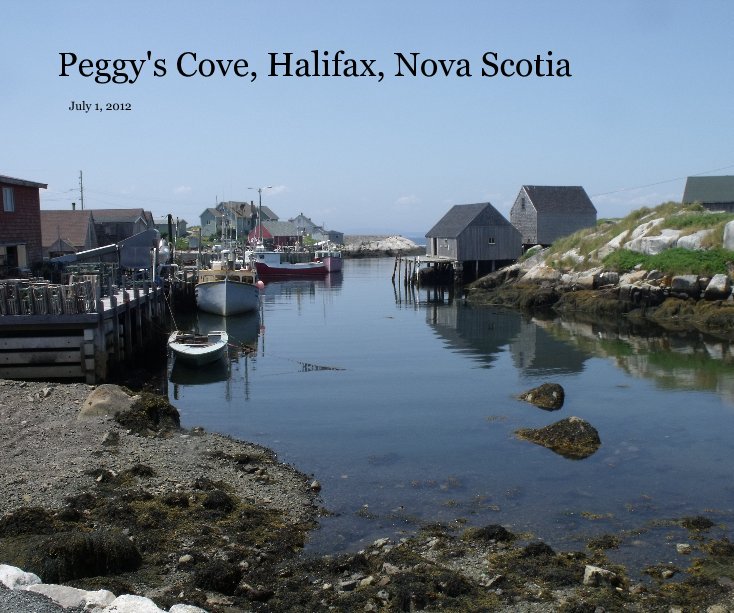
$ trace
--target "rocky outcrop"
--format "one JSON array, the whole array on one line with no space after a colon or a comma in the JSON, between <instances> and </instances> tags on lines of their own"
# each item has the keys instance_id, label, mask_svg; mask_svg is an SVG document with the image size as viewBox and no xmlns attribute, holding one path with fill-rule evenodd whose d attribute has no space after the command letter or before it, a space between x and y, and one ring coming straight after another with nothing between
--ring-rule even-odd
<instances>
[{"instance_id":1,"label":"rocky outcrop","mask_svg":"<svg viewBox=\"0 0 734 613\"><path fill-rule=\"evenodd\" d=\"M520 395L519 398L532 404L540 408L548 410L557 410L562 408L565 397L565 393L563 387L556 383L545 383L537 387L527 391Z\"/></svg>"},{"instance_id":2,"label":"rocky outcrop","mask_svg":"<svg viewBox=\"0 0 734 613\"><path fill-rule=\"evenodd\" d=\"M602 444L597 430L586 421L578 417L569 417L542 428L536 429L528 428L520 429L515 432L517 437L546 447L558 454L570 459L583 459L595 453Z\"/></svg>"},{"instance_id":3,"label":"rocky outcrop","mask_svg":"<svg viewBox=\"0 0 734 613\"><path fill-rule=\"evenodd\" d=\"M346 257L365 257L405 255L416 255L425 253L425 248L418 245L413 241L405 237L399 235L387 236L365 236L349 235L345 237L345 244L342 250L342 254Z\"/></svg>"}]
</instances>

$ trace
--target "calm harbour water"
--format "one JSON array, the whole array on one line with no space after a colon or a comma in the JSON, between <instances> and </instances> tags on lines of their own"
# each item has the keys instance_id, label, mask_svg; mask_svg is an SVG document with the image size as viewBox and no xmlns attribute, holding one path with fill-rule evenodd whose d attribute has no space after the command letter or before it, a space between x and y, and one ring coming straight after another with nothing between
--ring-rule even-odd
<instances>
[{"instance_id":1,"label":"calm harbour water","mask_svg":"<svg viewBox=\"0 0 734 613\"><path fill-rule=\"evenodd\" d=\"M685 531L658 521L705 514L723 535L734 525L734 482L731 477L734 434L734 346L695 335L629 334L585 324L530 318L514 311L471 307L444 291L395 289L390 281L393 259L346 260L343 273L326 279L269 283L264 289L260 314L227 318L198 316L201 330L227 327L231 340L257 345L256 354L231 357L230 364L192 372L174 365L168 392L186 427L199 426L271 447L280 458L321 481L323 505L333 513L313 535L307 550L321 554L357 550L377 538L412 533L426 522L475 525L501 523L517 532L527 532L560 549L581 549L589 536L627 531L621 547L609 556L632 566L676 559L675 543L691 540ZM588 420L600 433L602 448L590 458L576 462L514 437L516 428L543 426L574 414ZM567 400L561 411L545 412L515 398L523 391L550 380L564 386Z\"/></svg>"}]
</instances>

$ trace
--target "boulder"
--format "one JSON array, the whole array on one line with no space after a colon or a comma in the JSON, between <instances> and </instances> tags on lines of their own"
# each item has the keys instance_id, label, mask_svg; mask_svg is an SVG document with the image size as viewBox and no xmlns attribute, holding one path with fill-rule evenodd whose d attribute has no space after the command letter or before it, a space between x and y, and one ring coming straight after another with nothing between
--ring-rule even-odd
<instances>
[{"instance_id":1,"label":"boulder","mask_svg":"<svg viewBox=\"0 0 734 613\"><path fill-rule=\"evenodd\" d=\"M700 298L701 290L699 282L699 277L696 275L675 275L671 281L671 291L675 293L682 294L695 298Z\"/></svg>"},{"instance_id":2,"label":"boulder","mask_svg":"<svg viewBox=\"0 0 734 613\"><path fill-rule=\"evenodd\" d=\"M40 584L41 580L36 574L24 571L14 566L4 564L0 564L0 584L10 589L21 589L31 585Z\"/></svg>"},{"instance_id":3,"label":"boulder","mask_svg":"<svg viewBox=\"0 0 734 613\"><path fill-rule=\"evenodd\" d=\"M544 383L542 385L527 391L519 396L520 399L531 403L540 408L548 410L558 410L563 406L565 395L564 389L561 385L554 383Z\"/></svg>"},{"instance_id":4,"label":"boulder","mask_svg":"<svg viewBox=\"0 0 734 613\"><path fill-rule=\"evenodd\" d=\"M676 243L676 247L692 250L704 250L704 240L712 233L712 229L704 229L689 235L681 236Z\"/></svg>"},{"instance_id":5,"label":"boulder","mask_svg":"<svg viewBox=\"0 0 734 613\"><path fill-rule=\"evenodd\" d=\"M642 236L629 241L625 246L628 250L650 255L656 255L676 245L680 235L680 230L662 229L660 235L656 236Z\"/></svg>"},{"instance_id":6,"label":"boulder","mask_svg":"<svg viewBox=\"0 0 734 613\"><path fill-rule=\"evenodd\" d=\"M600 273L596 276L594 280L595 286L597 288L609 285L616 285L619 281L619 273L612 271L605 271Z\"/></svg>"},{"instance_id":7,"label":"boulder","mask_svg":"<svg viewBox=\"0 0 734 613\"><path fill-rule=\"evenodd\" d=\"M595 453L602 444L597 430L583 419L574 416L564 419L542 428L536 429L528 428L520 429L515 432L517 437L546 447L558 454L570 459L583 459Z\"/></svg>"},{"instance_id":8,"label":"boulder","mask_svg":"<svg viewBox=\"0 0 734 613\"><path fill-rule=\"evenodd\" d=\"M90 609L96 606L102 608L112 603L115 599L115 595L111 592L107 590L103 590L89 591L68 586L53 584L35 584L27 587L26 590L41 594L65 608L78 608L86 610Z\"/></svg>"},{"instance_id":9,"label":"boulder","mask_svg":"<svg viewBox=\"0 0 734 613\"><path fill-rule=\"evenodd\" d=\"M715 274L709 282L704 292L704 298L707 300L725 300L731 293L731 282L729 276L724 274Z\"/></svg>"},{"instance_id":10,"label":"boulder","mask_svg":"<svg viewBox=\"0 0 734 613\"><path fill-rule=\"evenodd\" d=\"M614 572L592 565L586 565L584 573L583 584L589 586L595 587L606 586L616 587L621 585L621 580Z\"/></svg>"},{"instance_id":11,"label":"boulder","mask_svg":"<svg viewBox=\"0 0 734 613\"><path fill-rule=\"evenodd\" d=\"M723 248L730 251L734 251L734 220L727 223L724 228L723 239Z\"/></svg>"},{"instance_id":12,"label":"boulder","mask_svg":"<svg viewBox=\"0 0 734 613\"><path fill-rule=\"evenodd\" d=\"M125 411L131 408L137 397L130 396L121 387L111 384L102 384L95 388L88 396L84 402L77 419L82 419L103 416L113 416L117 413Z\"/></svg>"},{"instance_id":13,"label":"boulder","mask_svg":"<svg viewBox=\"0 0 734 613\"><path fill-rule=\"evenodd\" d=\"M524 281L532 281L536 282L549 281L557 281L560 279L561 275L560 271L546 265L540 264L527 271L523 278Z\"/></svg>"}]
</instances>

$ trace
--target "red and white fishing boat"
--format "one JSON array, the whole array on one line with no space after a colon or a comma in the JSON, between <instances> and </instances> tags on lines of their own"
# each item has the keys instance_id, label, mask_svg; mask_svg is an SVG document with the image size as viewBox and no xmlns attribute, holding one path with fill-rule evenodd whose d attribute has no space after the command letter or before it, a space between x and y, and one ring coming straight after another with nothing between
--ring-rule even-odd
<instances>
[{"instance_id":1,"label":"red and white fishing boat","mask_svg":"<svg viewBox=\"0 0 734 613\"><path fill-rule=\"evenodd\" d=\"M342 255L339 250L325 248L316 250L314 254L314 261L318 261L323 262L326 268L327 272L332 273L342 271Z\"/></svg>"},{"instance_id":2,"label":"red and white fishing boat","mask_svg":"<svg viewBox=\"0 0 734 613\"><path fill-rule=\"evenodd\" d=\"M328 273L326 265L323 261L299 261L301 255L296 252L278 251L267 251L257 248L251 257L259 277L263 279L278 277L322 277Z\"/></svg>"}]
</instances>

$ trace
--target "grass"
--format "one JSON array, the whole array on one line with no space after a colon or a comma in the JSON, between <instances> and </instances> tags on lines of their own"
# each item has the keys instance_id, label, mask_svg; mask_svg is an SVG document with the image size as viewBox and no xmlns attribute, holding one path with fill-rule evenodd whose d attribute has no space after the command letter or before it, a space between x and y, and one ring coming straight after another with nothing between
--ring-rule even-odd
<instances>
[{"instance_id":1,"label":"grass","mask_svg":"<svg viewBox=\"0 0 734 613\"><path fill-rule=\"evenodd\" d=\"M647 270L654 268L670 274L698 273L707 275L727 272L726 261L734 261L734 253L721 249L725 224L734 219L734 214L709 212L699 204L685 206L675 202L667 202L653 208L643 207L632 212L622 219L600 219L594 228L587 228L553 242L545 259L549 264L563 270L579 270L602 264L610 269L622 272L630 270L638 265ZM656 227L656 233L663 229L681 230L681 235L691 234L700 230L709 229L710 233L701 243L707 251L692 251L681 249L670 249L658 255L650 256L620 249L602 258L598 257L600 248L619 235L628 235L641 224L660 218L664 221ZM581 258L578 263L564 254L575 250Z\"/></svg>"},{"instance_id":2,"label":"grass","mask_svg":"<svg viewBox=\"0 0 734 613\"><path fill-rule=\"evenodd\" d=\"M638 266L646 270L659 270L666 274L696 274L710 276L719 273L728 273L727 262L734 262L734 252L719 248L703 251L695 251L679 248L672 248L655 255L647 255L623 249L611 253L602 260L603 265L611 270L619 272L627 272Z\"/></svg>"}]
</instances>

